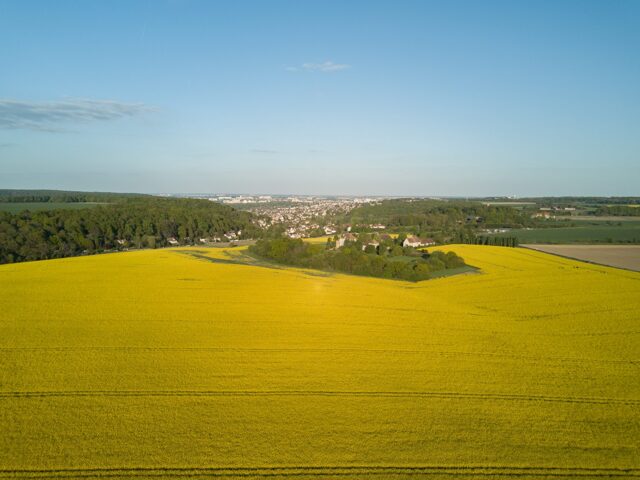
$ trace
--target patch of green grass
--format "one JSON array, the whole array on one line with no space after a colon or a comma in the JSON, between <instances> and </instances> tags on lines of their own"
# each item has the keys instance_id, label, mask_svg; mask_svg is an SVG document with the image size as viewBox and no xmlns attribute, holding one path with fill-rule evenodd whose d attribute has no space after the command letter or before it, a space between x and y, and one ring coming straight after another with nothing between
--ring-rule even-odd
<instances>
[{"instance_id":1,"label":"patch of green grass","mask_svg":"<svg viewBox=\"0 0 640 480\"><path fill-rule=\"evenodd\" d=\"M626 225L626 226L640 223L640 216L613 216L578 215L574 216L559 216L545 221L546 224L559 227L564 226L589 225Z\"/></svg>"},{"instance_id":2,"label":"patch of green grass","mask_svg":"<svg viewBox=\"0 0 640 480\"><path fill-rule=\"evenodd\" d=\"M442 278L460 274L469 273L475 273L480 272L478 268L471 266L467 265L462 267L436 271L430 273L430 278L434 279L435 278Z\"/></svg>"}]
</instances>

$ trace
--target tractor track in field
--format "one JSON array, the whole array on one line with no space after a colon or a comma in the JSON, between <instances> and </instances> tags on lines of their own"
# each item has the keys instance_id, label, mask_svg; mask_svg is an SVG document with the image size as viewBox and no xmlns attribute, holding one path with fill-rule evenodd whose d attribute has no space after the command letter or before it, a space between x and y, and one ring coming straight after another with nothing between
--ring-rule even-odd
<instances>
[{"instance_id":1,"label":"tractor track in field","mask_svg":"<svg viewBox=\"0 0 640 480\"><path fill-rule=\"evenodd\" d=\"M216 467L184 468L156 467L52 469L42 470L0 469L0 478L7 479L17 478L32 479L73 478L102 478L161 477L178 478L208 477L212 478L232 477L333 477L382 475L413 476L492 477L566 478L640 478L640 468L588 467L516 466L474 465L450 465L412 466L390 465L349 465L347 466L303 466L269 467Z\"/></svg>"},{"instance_id":2,"label":"tractor track in field","mask_svg":"<svg viewBox=\"0 0 640 480\"><path fill-rule=\"evenodd\" d=\"M0 392L0 399L5 398L83 397L290 397L310 397L314 396L327 397L355 397L410 398L453 399L466 400L490 400L565 403L582 404L640 406L640 399L624 399L597 397L576 397L488 393L476 393L421 391L351 391L307 390L258 391L244 390L229 391L182 390L69 390L67 391L8 391Z\"/></svg>"},{"instance_id":3,"label":"tractor track in field","mask_svg":"<svg viewBox=\"0 0 640 480\"><path fill-rule=\"evenodd\" d=\"M127 353L168 352L188 352L245 353L358 353L366 354L375 353L398 355L419 355L448 357L453 356L460 356L530 360L538 362L562 362L618 364L638 366L640 359L602 359L561 356L542 356L502 353L447 350L392 349L327 348L253 348L231 347L159 347L125 346L51 346L49 347L0 347L0 353L5 352L50 352L65 353L94 351L95 352L123 352Z\"/></svg>"}]
</instances>

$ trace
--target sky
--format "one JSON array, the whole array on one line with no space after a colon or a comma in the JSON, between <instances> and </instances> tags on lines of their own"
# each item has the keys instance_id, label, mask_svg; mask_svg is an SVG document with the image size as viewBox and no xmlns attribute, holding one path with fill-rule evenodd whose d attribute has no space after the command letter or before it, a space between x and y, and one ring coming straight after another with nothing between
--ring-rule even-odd
<instances>
[{"instance_id":1,"label":"sky","mask_svg":"<svg viewBox=\"0 0 640 480\"><path fill-rule=\"evenodd\" d=\"M470 1L192 0L50 1L0 0L0 188L31 188L158 193L229 193L463 196L508 195L640 195L640 2L635 0Z\"/></svg>"}]
</instances>

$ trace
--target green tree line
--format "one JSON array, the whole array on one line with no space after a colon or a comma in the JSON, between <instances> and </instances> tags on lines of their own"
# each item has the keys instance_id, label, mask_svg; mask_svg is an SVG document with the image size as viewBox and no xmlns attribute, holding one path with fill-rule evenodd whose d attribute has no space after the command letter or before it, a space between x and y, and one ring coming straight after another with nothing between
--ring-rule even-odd
<instances>
[{"instance_id":1,"label":"green tree line","mask_svg":"<svg viewBox=\"0 0 640 480\"><path fill-rule=\"evenodd\" d=\"M381 223L389 227L416 227L420 230L429 230L447 228L456 229L461 225L481 225L485 227L504 227L519 228L533 224L530 213L525 211L508 206L493 206L485 205L479 202L461 201L419 200L396 199L386 200L376 204L367 204L354 209L349 213L348 218L352 223Z\"/></svg>"},{"instance_id":2,"label":"green tree line","mask_svg":"<svg viewBox=\"0 0 640 480\"><path fill-rule=\"evenodd\" d=\"M241 212L227 206L203 200L153 197L125 198L116 203L90 209L72 210L54 210L34 212L26 211L16 214L0 212L0 263L5 263L56 258L130 248L155 248L169 245L168 239L175 239L182 245L196 244L201 238L221 237L228 232L241 232L238 238L254 238L261 235L261 230L252 223L253 217L249 212Z\"/></svg>"},{"instance_id":3,"label":"green tree line","mask_svg":"<svg viewBox=\"0 0 640 480\"><path fill-rule=\"evenodd\" d=\"M520 244L517 237L489 236L477 236L471 243L481 245L488 245L510 247L516 247Z\"/></svg>"},{"instance_id":4,"label":"green tree line","mask_svg":"<svg viewBox=\"0 0 640 480\"><path fill-rule=\"evenodd\" d=\"M596 209L595 215L600 216L640 216L640 206L616 205L612 205L608 206L601 206Z\"/></svg>"}]
</instances>

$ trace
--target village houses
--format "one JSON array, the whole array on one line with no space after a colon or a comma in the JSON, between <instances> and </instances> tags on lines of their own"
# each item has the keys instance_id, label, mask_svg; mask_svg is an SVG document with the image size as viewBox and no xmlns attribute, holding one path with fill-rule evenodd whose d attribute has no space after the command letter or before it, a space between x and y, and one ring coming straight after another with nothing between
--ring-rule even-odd
<instances>
[{"instance_id":1,"label":"village houses","mask_svg":"<svg viewBox=\"0 0 640 480\"><path fill-rule=\"evenodd\" d=\"M416 236L410 235L403 241L403 247L407 247L407 246L416 248L418 247L431 246L437 244L434 240L430 238L421 238Z\"/></svg>"}]
</instances>

